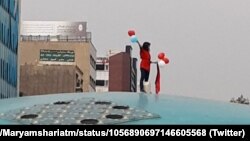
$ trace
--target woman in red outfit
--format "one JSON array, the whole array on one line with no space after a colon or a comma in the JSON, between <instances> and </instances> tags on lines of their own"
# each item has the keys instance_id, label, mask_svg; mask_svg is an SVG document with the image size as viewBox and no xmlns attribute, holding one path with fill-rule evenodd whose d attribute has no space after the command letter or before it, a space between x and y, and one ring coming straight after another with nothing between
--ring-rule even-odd
<instances>
[{"instance_id":1,"label":"woman in red outfit","mask_svg":"<svg viewBox=\"0 0 250 141\"><path fill-rule=\"evenodd\" d=\"M141 74L140 83L140 90L141 92L145 92L144 86L143 84L144 80L146 82L148 82L149 78L150 70L151 59L150 50L150 45L152 45L148 42L144 42L142 46L141 45L138 40L137 42L140 48L140 56L141 60L140 67Z\"/></svg>"}]
</instances>

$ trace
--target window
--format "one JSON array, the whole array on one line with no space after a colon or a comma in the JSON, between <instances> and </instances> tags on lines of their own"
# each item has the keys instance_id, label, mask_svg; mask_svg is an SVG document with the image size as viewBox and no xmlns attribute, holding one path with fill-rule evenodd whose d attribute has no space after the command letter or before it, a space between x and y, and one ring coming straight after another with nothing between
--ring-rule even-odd
<instances>
[{"instance_id":1,"label":"window","mask_svg":"<svg viewBox=\"0 0 250 141\"><path fill-rule=\"evenodd\" d=\"M5 46L5 26L3 24L3 40L2 41Z\"/></svg>"},{"instance_id":2,"label":"window","mask_svg":"<svg viewBox=\"0 0 250 141\"><path fill-rule=\"evenodd\" d=\"M7 27L7 43L6 41L7 45L6 43L7 48L11 49L10 48L10 35L9 37L10 33L10 31Z\"/></svg>"},{"instance_id":3,"label":"window","mask_svg":"<svg viewBox=\"0 0 250 141\"><path fill-rule=\"evenodd\" d=\"M1 60L1 78L4 79L4 62L5 61Z\"/></svg>"},{"instance_id":4,"label":"window","mask_svg":"<svg viewBox=\"0 0 250 141\"><path fill-rule=\"evenodd\" d=\"M6 64L6 75L7 73L6 78L6 82L9 83L9 66L7 62Z\"/></svg>"},{"instance_id":5,"label":"window","mask_svg":"<svg viewBox=\"0 0 250 141\"><path fill-rule=\"evenodd\" d=\"M1 25L0 30L0 41L2 41L3 31L3 25L0 21L0 27Z\"/></svg>"},{"instance_id":6,"label":"window","mask_svg":"<svg viewBox=\"0 0 250 141\"><path fill-rule=\"evenodd\" d=\"M13 47L14 41L14 34L12 34L11 37L11 43L10 41L11 45L10 46L12 51L14 51L14 45Z\"/></svg>"},{"instance_id":7,"label":"window","mask_svg":"<svg viewBox=\"0 0 250 141\"><path fill-rule=\"evenodd\" d=\"M3 76L3 77L6 82L6 76L7 72L6 74L7 70L5 61L4 60L3 65L4 63L3 68L4 71Z\"/></svg>"},{"instance_id":8,"label":"window","mask_svg":"<svg viewBox=\"0 0 250 141\"><path fill-rule=\"evenodd\" d=\"M0 28L1 28L0 37L1 42L3 43L3 23L1 23L1 27Z\"/></svg>"},{"instance_id":9,"label":"window","mask_svg":"<svg viewBox=\"0 0 250 141\"><path fill-rule=\"evenodd\" d=\"M94 58L90 55L90 63L93 68L96 69L96 62Z\"/></svg>"},{"instance_id":10,"label":"window","mask_svg":"<svg viewBox=\"0 0 250 141\"><path fill-rule=\"evenodd\" d=\"M76 87L81 87L81 81L80 80L76 80Z\"/></svg>"},{"instance_id":11,"label":"window","mask_svg":"<svg viewBox=\"0 0 250 141\"><path fill-rule=\"evenodd\" d=\"M2 59L0 59L0 78L4 78L2 77L3 75L3 68L2 63L3 65Z\"/></svg>"},{"instance_id":12,"label":"window","mask_svg":"<svg viewBox=\"0 0 250 141\"><path fill-rule=\"evenodd\" d=\"M105 81L103 80L96 80L96 86L104 86L105 85Z\"/></svg>"},{"instance_id":13,"label":"window","mask_svg":"<svg viewBox=\"0 0 250 141\"><path fill-rule=\"evenodd\" d=\"M91 88L95 88L96 84L95 80L90 76L90 85L93 87Z\"/></svg>"},{"instance_id":14,"label":"window","mask_svg":"<svg viewBox=\"0 0 250 141\"><path fill-rule=\"evenodd\" d=\"M104 70L104 66L105 67L102 63L102 65L98 64L96 66L96 70Z\"/></svg>"}]
</instances>

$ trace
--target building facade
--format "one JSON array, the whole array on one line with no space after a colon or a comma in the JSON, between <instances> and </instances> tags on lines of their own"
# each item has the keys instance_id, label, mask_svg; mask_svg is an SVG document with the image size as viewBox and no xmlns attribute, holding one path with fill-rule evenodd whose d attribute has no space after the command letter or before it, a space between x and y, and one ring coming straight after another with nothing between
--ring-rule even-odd
<instances>
[{"instance_id":1,"label":"building facade","mask_svg":"<svg viewBox=\"0 0 250 141\"><path fill-rule=\"evenodd\" d=\"M27 65L21 65L20 68L20 81L26 83L20 83L20 96L24 96L39 95L48 94L67 93L71 93L82 92L82 86L83 82L82 78L83 74L81 70L76 66L72 65L31 65L25 64Z\"/></svg>"},{"instance_id":2,"label":"building facade","mask_svg":"<svg viewBox=\"0 0 250 141\"><path fill-rule=\"evenodd\" d=\"M108 92L109 90L109 58L107 57L97 57L96 66L96 92Z\"/></svg>"},{"instance_id":3,"label":"building facade","mask_svg":"<svg viewBox=\"0 0 250 141\"><path fill-rule=\"evenodd\" d=\"M39 64L48 65L62 65L62 69L66 65L74 65L79 67L83 74L82 78L83 82L82 88L83 92L95 92L96 83L95 85L96 77L96 50L94 46L91 41L91 33L86 31L86 22L33 22L27 21L22 23L21 31L20 52L20 65L26 65L24 64L35 65ZM20 83L26 83L21 81Z\"/></svg>"},{"instance_id":4,"label":"building facade","mask_svg":"<svg viewBox=\"0 0 250 141\"><path fill-rule=\"evenodd\" d=\"M17 97L18 95L18 50L19 30L20 8L20 1L18 0L0 0L0 99L5 98Z\"/></svg>"},{"instance_id":5,"label":"building facade","mask_svg":"<svg viewBox=\"0 0 250 141\"><path fill-rule=\"evenodd\" d=\"M109 57L109 91L119 91L136 92L137 90L137 64L137 60L136 58L132 58L131 55L132 47L130 46L126 46L126 51L115 54Z\"/></svg>"}]
</instances>

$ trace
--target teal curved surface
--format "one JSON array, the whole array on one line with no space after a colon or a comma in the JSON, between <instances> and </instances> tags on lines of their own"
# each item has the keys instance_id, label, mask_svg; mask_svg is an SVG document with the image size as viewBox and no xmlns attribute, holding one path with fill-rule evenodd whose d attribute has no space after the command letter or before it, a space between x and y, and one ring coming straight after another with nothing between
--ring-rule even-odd
<instances>
[{"instance_id":1,"label":"teal curved surface","mask_svg":"<svg viewBox=\"0 0 250 141\"><path fill-rule=\"evenodd\" d=\"M9 111L21 108L32 106L38 104L45 104L54 102L59 101L76 100L82 98L94 98L98 100L107 101L111 101L123 105L127 105L136 108L145 110L152 113L158 114L161 118L152 119L148 119L129 122L121 124L136 125L199 125L219 125L250 124L250 107L247 105L243 105L226 102L217 101L185 97L162 94L161 95L147 94L136 93L120 92L112 92L110 93L95 93L59 94L36 96L24 97L0 100L0 113L5 113ZM15 122L6 120L0 119L0 124L16 124Z\"/></svg>"}]
</instances>

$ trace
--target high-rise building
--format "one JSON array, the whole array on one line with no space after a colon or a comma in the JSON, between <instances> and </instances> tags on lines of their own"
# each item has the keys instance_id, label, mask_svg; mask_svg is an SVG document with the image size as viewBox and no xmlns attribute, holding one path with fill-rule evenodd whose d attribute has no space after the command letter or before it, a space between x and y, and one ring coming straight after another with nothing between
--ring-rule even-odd
<instances>
[{"instance_id":1,"label":"high-rise building","mask_svg":"<svg viewBox=\"0 0 250 141\"><path fill-rule=\"evenodd\" d=\"M24 64L35 65L61 65L62 69L66 65L74 65L78 67L83 73L82 77L83 83L82 88L83 92L94 92L96 86L95 82L96 78L96 50L94 46L91 41L91 33L86 31L87 22L64 22L42 21L26 21L22 23L21 31L20 52L20 65L26 65ZM21 81L20 83L25 83L25 81Z\"/></svg>"},{"instance_id":2,"label":"high-rise building","mask_svg":"<svg viewBox=\"0 0 250 141\"><path fill-rule=\"evenodd\" d=\"M130 46L126 46L126 50L127 51L114 54L113 55L109 57L109 91L121 91L136 92L137 90L137 64L137 60L136 58L132 58L131 55L132 47Z\"/></svg>"},{"instance_id":3,"label":"high-rise building","mask_svg":"<svg viewBox=\"0 0 250 141\"><path fill-rule=\"evenodd\" d=\"M18 52L19 29L20 7L20 1L18 0L0 0L0 99L3 98L17 97L18 95Z\"/></svg>"}]
</instances>

